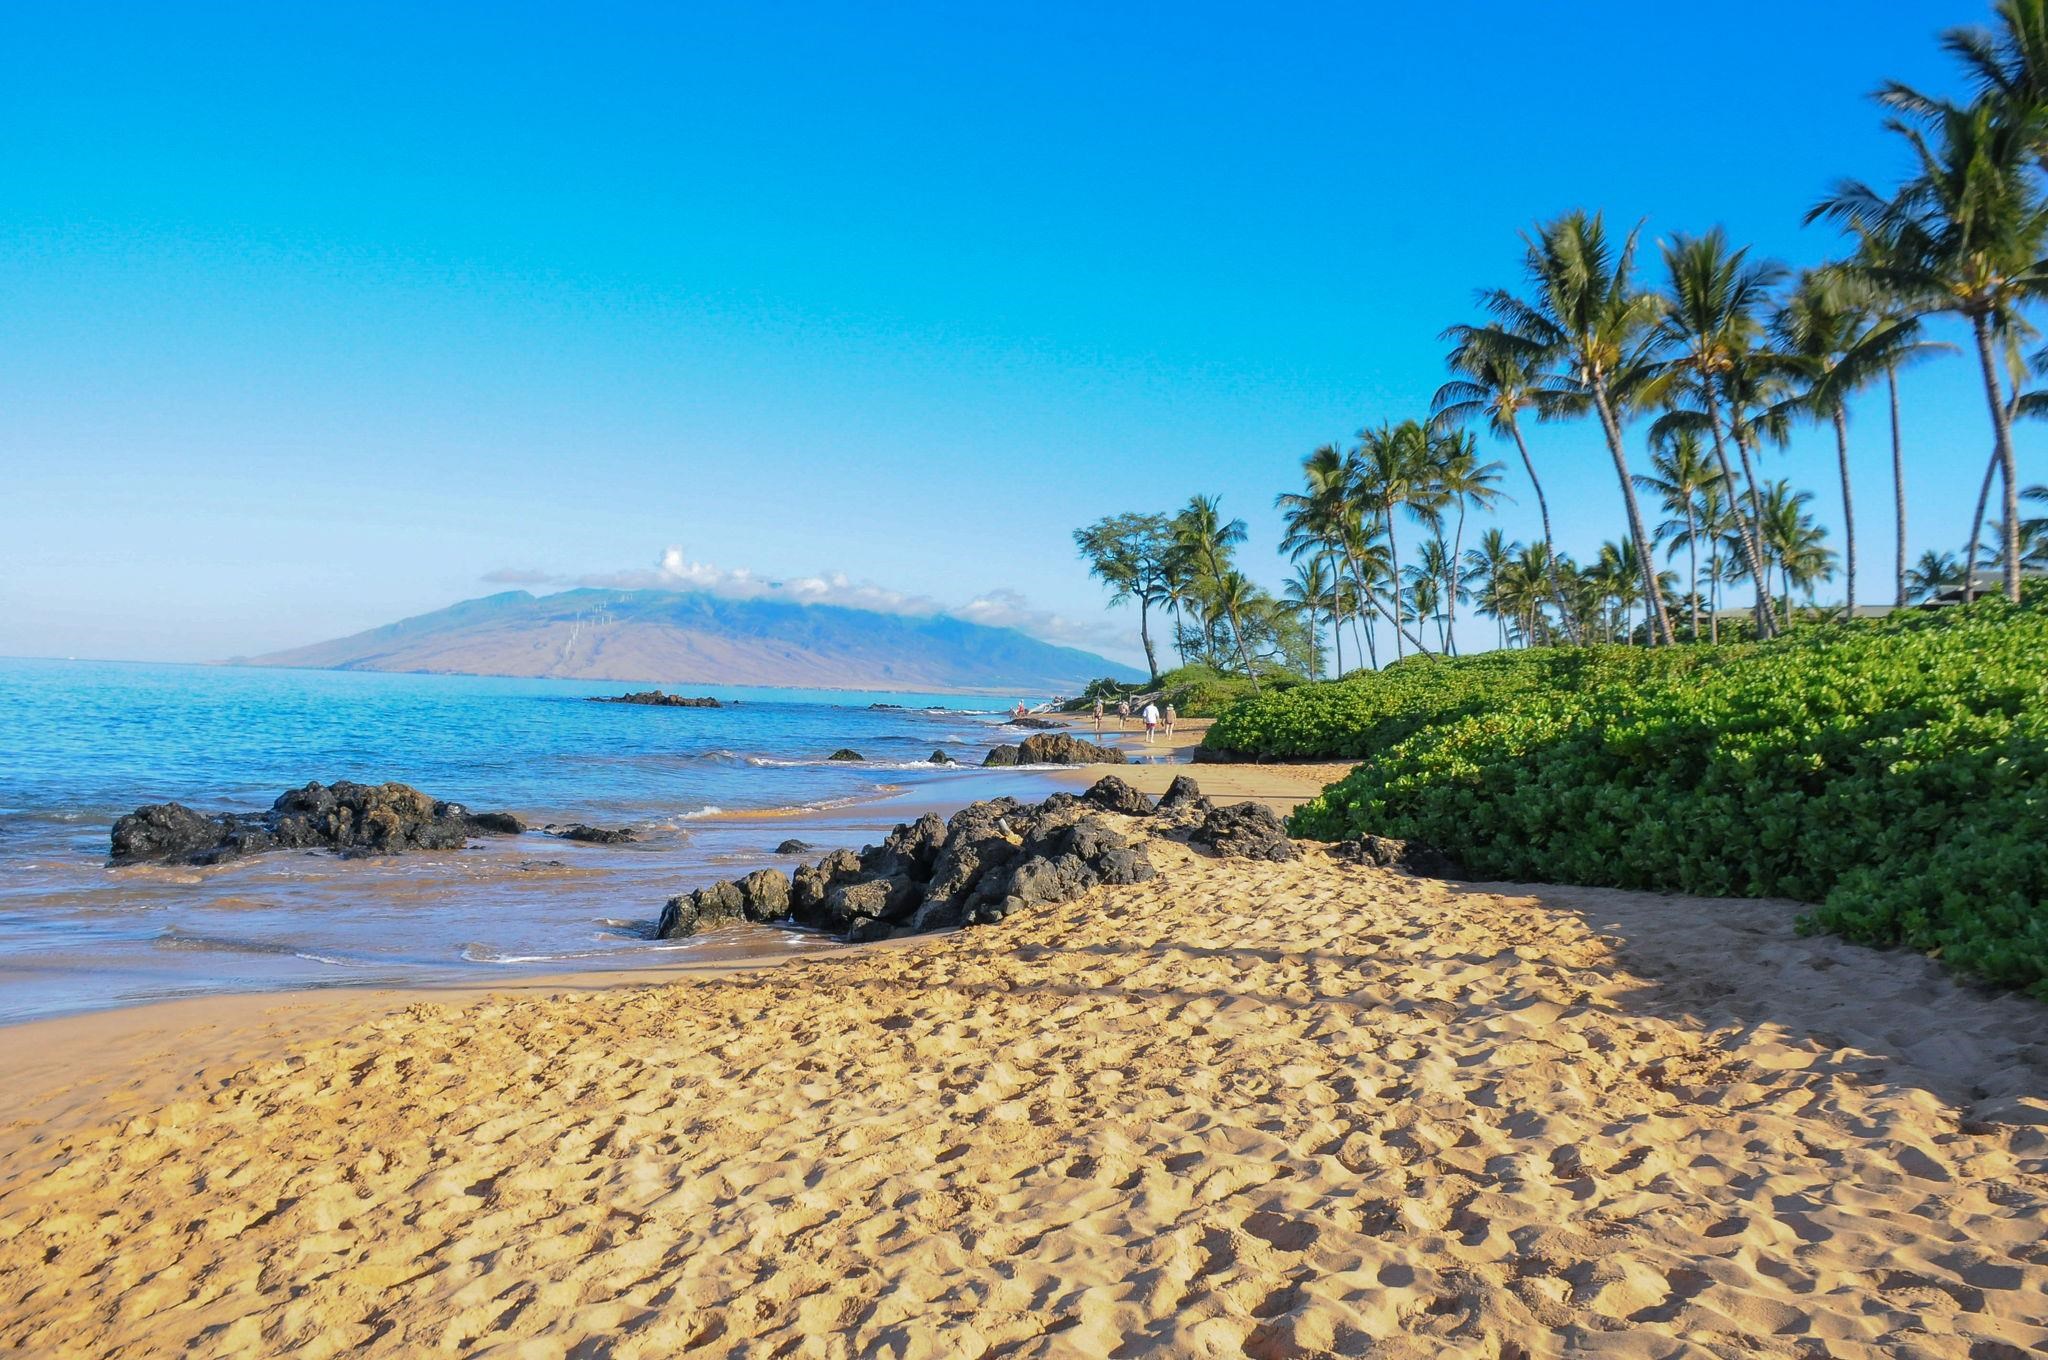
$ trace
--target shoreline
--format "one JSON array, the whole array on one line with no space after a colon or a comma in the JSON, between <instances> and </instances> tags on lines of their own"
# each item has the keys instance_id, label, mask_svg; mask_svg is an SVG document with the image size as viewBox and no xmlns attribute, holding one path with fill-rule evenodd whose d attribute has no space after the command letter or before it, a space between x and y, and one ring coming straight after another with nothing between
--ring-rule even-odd
<instances>
[{"instance_id":1,"label":"shoreline","mask_svg":"<svg viewBox=\"0 0 2048 1360\"><path fill-rule=\"evenodd\" d=\"M1974 992L1925 959L1795 934L1796 903L1429 880L1344 864L1313 846L1295 864L1214 859L1141 819L1116 819L1149 847L1160 876L977 928L744 967L465 987L215 997L48 1022L0 1058L0 1344L57 1355L306 1353L849 1354L1494 1354L1538 1336L1625 1353L1911 1353L1958 1360L2048 1345L2048 1063L2038 1003Z\"/></svg>"}]
</instances>

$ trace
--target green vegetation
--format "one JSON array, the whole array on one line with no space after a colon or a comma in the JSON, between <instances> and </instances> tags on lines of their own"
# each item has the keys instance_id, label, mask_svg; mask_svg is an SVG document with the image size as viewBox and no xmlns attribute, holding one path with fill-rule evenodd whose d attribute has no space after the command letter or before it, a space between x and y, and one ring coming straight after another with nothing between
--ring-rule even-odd
<instances>
[{"instance_id":1,"label":"green vegetation","mask_svg":"<svg viewBox=\"0 0 2048 1360\"><path fill-rule=\"evenodd\" d=\"M1305 683L1301 677L1284 671L1269 671L1262 675L1263 688L1255 691L1248 678L1201 664L1189 664L1168 671L1149 685L1126 684L1106 678L1091 682L1081 697L1065 704L1066 711L1087 712L1098 695L1112 708L1120 697L1156 694L1161 704L1171 704L1180 717L1215 718L1256 693L1278 697Z\"/></svg>"},{"instance_id":2,"label":"green vegetation","mask_svg":"<svg viewBox=\"0 0 2048 1360\"><path fill-rule=\"evenodd\" d=\"M1365 764L1294 814L1295 834L1331 839L1367 831L1427 840L1484 877L1716 894L1786 896L1818 905L1804 924L1862 942L1926 950L1982 978L2048 999L2048 593L2030 586L2026 601L1898 615L1874 625L1804 627L1763 643L1657 650L1610 648L1507 653L1404 667L1241 703L1211 729L1210 741L1264 754L1363 756Z\"/></svg>"}]
</instances>

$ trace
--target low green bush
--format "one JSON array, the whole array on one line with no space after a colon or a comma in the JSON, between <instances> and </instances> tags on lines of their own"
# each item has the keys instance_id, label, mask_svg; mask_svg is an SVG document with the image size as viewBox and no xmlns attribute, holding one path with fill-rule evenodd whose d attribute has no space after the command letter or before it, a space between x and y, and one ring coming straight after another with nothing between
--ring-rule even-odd
<instances>
[{"instance_id":1,"label":"low green bush","mask_svg":"<svg viewBox=\"0 0 2048 1360\"><path fill-rule=\"evenodd\" d=\"M1423 839L1455 855L1480 876L1715 894L1780 895L1818 904L1802 924L1860 941L1929 951L1986 980L2048 998L2048 617L2037 594L2018 609L1997 601L1848 628L1807 627L1762 645L1675 649L1618 661L1608 649L1483 666L1484 657L1438 664L1433 688L1417 664L1331 686L1368 692L1340 699L1289 694L1285 712L1361 714L1366 740L1344 735L1327 749L1367 760L1293 816L1295 834L1331 839L1367 831ZM1308 738L1270 718L1251 728L1263 710L1242 704L1215 728L1252 732L1269 745Z\"/></svg>"}]
</instances>

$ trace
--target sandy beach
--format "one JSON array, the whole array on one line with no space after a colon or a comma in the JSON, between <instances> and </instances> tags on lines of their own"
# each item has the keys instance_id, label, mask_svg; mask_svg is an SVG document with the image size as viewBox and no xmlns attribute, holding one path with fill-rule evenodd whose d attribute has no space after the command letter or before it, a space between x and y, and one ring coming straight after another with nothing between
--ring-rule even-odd
<instances>
[{"instance_id":1,"label":"sandy beach","mask_svg":"<svg viewBox=\"0 0 2048 1360\"><path fill-rule=\"evenodd\" d=\"M1297 865L1218 861L1175 841L1152 840L1160 877L974 931L786 962L762 971L433 994L337 993L217 999L13 1028L0 1069L0 1346L41 1355L996 1356L1943 1356L1982 1360L2048 1351L2048 1030L2039 1005L1971 992L1922 959L1794 935L1791 904L1427 881L1341 864L1314 848Z\"/></svg>"}]
</instances>

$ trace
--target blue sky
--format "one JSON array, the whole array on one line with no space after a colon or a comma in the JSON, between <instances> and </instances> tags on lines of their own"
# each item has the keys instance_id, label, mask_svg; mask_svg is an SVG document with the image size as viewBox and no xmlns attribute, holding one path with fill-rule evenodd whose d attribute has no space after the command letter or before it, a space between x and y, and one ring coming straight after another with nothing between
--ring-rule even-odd
<instances>
[{"instance_id":1,"label":"blue sky","mask_svg":"<svg viewBox=\"0 0 2048 1360\"><path fill-rule=\"evenodd\" d=\"M1106 613L1067 536L1094 516L1217 493L1253 530L1245 564L1268 585L1283 580L1272 501L1313 445L1422 411L1441 374L1440 329L1468 317L1475 287L1516 282L1519 229L1581 204L1659 234L1714 225L1796 264L1820 260L1835 240L1799 214L1839 174L1889 181L1905 167L1864 93L1882 76L1952 86L1933 34L1987 12L1971 5L1727 5L1716 11L1485 3L1414 7L993 6L249 7L17 9L0 65L0 654L204 659L313 641L505 587L485 578L650 579L662 557L705 580L738 570L977 610L1063 640L1115 648L1134 620ZM1969 367L1945 358L1906 379L1915 550L1961 542L1989 434ZM1583 554L1622 529L1611 465L1591 425L1537 434L1563 547ZM1865 597L1883 597L1892 542L1882 408L1854 421ZM1816 431L1770 461L1837 519L1832 443ZM1511 463L1509 532L1534 535L1534 507ZM2040 438L2022 435L2023 477L2041 480Z\"/></svg>"}]
</instances>

